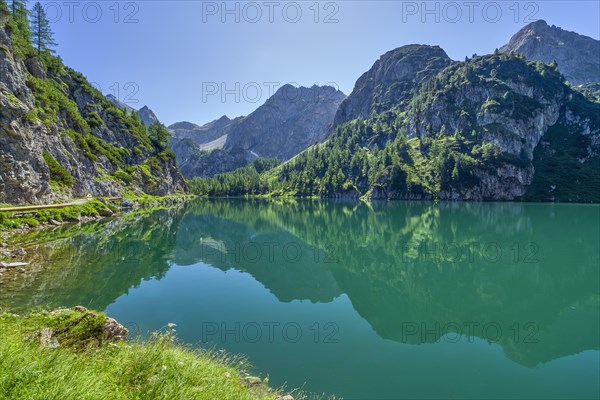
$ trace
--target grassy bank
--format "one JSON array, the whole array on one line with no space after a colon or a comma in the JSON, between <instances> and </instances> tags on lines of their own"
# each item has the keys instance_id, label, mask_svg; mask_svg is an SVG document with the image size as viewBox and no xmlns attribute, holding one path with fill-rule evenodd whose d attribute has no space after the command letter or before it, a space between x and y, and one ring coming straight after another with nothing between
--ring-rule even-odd
<instances>
[{"instance_id":1,"label":"grassy bank","mask_svg":"<svg viewBox=\"0 0 600 400\"><path fill-rule=\"evenodd\" d=\"M240 359L213 352L192 349L176 342L172 327L156 334L146 341L109 341L103 328L107 318L99 313L70 309L58 313L38 312L23 316L0 312L0 399L114 399L276 399L278 394L257 378L248 377L241 367ZM53 336L51 341L48 332Z\"/></svg>"},{"instance_id":2,"label":"grassy bank","mask_svg":"<svg viewBox=\"0 0 600 400\"><path fill-rule=\"evenodd\" d=\"M25 213L5 212L0 212L0 229L31 228L46 225L52 225L57 223L76 222L87 219L93 219L112 216L121 210L121 202L102 198L98 198L90 201L85 204L69 206L63 208L39 210ZM186 195L175 195L162 197L154 196L148 196L125 198L124 201L129 201L136 207L159 207L181 201L190 197Z\"/></svg>"}]
</instances>

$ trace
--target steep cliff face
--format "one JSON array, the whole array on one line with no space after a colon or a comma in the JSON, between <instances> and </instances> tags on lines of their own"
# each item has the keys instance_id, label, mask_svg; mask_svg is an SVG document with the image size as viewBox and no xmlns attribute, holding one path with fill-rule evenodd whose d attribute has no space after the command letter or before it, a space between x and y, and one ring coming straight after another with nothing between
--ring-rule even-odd
<instances>
[{"instance_id":1,"label":"steep cliff face","mask_svg":"<svg viewBox=\"0 0 600 400\"><path fill-rule=\"evenodd\" d=\"M24 60L18 55L5 25L0 25L0 203L42 203L84 196L89 193L95 196L115 196L127 193L171 194L187 188L177 168L175 159L170 151L157 148L148 137L146 130L137 117L126 113L116 107L90 85L82 75L64 66L58 58L46 56L43 65L35 56Z\"/></svg>"},{"instance_id":2,"label":"steep cliff face","mask_svg":"<svg viewBox=\"0 0 600 400\"><path fill-rule=\"evenodd\" d=\"M572 32L567 31L555 26L549 26L543 19L529 24L523 28L510 39L509 43L503 46L499 51L507 53L512 51L525 55L528 60L537 61L548 63L556 61L561 72L567 81L574 85L579 85L594 82L600 82L600 41Z\"/></svg>"},{"instance_id":3,"label":"steep cliff face","mask_svg":"<svg viewBox=\"0 0 600 400\"><path fill-rule=\"evenodd\" d=\"M288 160L312 145L325 140L337 109L345 96L342 92L330 86L297 87L286 85L281 88L261 106L248 116L229 120L227 116L202 127L188 123L173 124L170 128L177 140L172 141L171 147L175 152L185 177L205 177L232 170L248 164L258 157L277 158L281 160Z\"/></svg>"},{"instance_id":4,"label":"steep cliff face","mask_svg":"<svg viewBox=\"0 0 600 400\"><path fill-rule=\"evenodd\" d=\"M339 125L350 120L358 118L367 118L373 114L384 112L393 107L407 103L418 89L419 85L452 63L452 61L439 46L415 45L407 45L388 52L381 56L370 69L358 79L352 92L341 104L335 116L334 125Z\"/></svg>"},{"instance_id":5,"label":"steep cliff face","mask_svg":"<svg viewBox=\"0 0 600 400\"><path fill-rule=\"evenodd\" d=\"M541 63L528 63L518 57L502 56L484 56L448 67L422 88L406 116L406 138L430 139L437 136L445 137L456 136L463 138L456 143L467 158L459 162L455 157L452 168L457 167L458 176L441 185L436 197L444 199L494 199L509 200L525 198L535 177L546 179L554 182L561 177L560 171L535 170L541 154L538 149L543 146L547 153L544 157L552 157L559 149L556 142L542 141L551 129L565 129L561 134L574 141L572 149L580 154L577 162L582 169L592 169L598 160L600 134L599 107L565 85L559 71ZM593 200L586 194L588 186L598 186L597 177L584 176L580 186L561 199L570 201ZM487 158L477 159L484 145L490 149ZM546 189L551 193L553 184L549 184ZM464 171L463 179L459 179L462 167Z\"/></svg>"},{"instance_id":6,"label":"steep cliff face","mask_svg":"<svg viewBox=\"0 0 600 400\"><path fill-rule=\"evenodd\" d=\"M539 62L528 62L520 55L498 53L453 63L424 81L406 97L402 94L392 96L382 112L371 111L368 118L357 118L339 125L326 143L309 149L278 169L275 190L306 196L387 198L394 199L494 200L600 201L600 104L591 101L567 85L557 67ZM378 104L379 95L358 101L353 93L344 104ZM386 86L381 86L380 93L392 93ZM389 80L389 88L396 86L394 78ZM425 46L418 51L429 51ZM357 112L351 115L365 115Z\"/></svg>"}]
</instances>

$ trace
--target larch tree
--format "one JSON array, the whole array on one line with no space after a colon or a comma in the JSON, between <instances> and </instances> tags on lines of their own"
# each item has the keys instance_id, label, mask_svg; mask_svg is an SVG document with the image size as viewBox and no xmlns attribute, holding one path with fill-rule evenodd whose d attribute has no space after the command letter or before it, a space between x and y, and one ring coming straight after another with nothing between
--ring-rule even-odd
<instances>
[{"instance_id":1,"label":"larch tree","mask_svg":"<svg viewBox=\"0 0 600 400\"><path fill-rule=\"evenodd\" d=\"M44 52L51 53L55 53L52 48L57 44L54 40L54 34L51 28L44 9L40 2L36 2L32 10L30 22L31 24L31 40L39 55Z\"/></svg>"}]
</instances>

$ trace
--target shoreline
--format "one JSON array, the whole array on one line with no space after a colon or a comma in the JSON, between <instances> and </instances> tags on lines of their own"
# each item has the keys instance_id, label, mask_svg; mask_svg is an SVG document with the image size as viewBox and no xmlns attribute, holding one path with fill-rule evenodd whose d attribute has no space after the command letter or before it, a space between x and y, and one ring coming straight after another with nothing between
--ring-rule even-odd
<instances>
[{"instance_id":1,"label":"shoreline","mask_svg":"<svg viewBox=\"0 0 600 400\"><path fill-rule=\"evenodd\" d=\"M132 214L149 211L166 207L176 207L196 197L195 195L187 195L155 196L124 198L117 202L115 198L96 198L80 203L74 201L65 206L61 205L37 206L34 210L14 211L0 211L0 275L10 269L20 269L29 265L22 260L27 253L23 247L25 237L34 232L41 232L62 227L86 224L94 222L99 222Z\"/></svg>"},{"instance_id":2,"label":"shoreline","mask_svg":"<svg viewBox=\"0 0 600 400\"><path fill-rule=\"evenodd\" d=\"M115 198L99 197L84 201L80 200L75 200L69 203L28 206L19 206L0 208L0 239L6 242L8 234L24 234L36 229L41 230L71 223L83 223L105 219L144 209L182 204L196 197L187 193L180 195L158 196L148 196Z\"/></svg>"},{"instance_id":3,"label":"shoreline","mask_svg":"<svg viewBox=\"0 0 600 400\"><path fill-rule=\"evenodd\" d=\"M178 341L176 335L176 325L170 323L146 339L130 339L128 329L103 313L93 311L81 306L76 306L69 308L61 308L50 311L32 311L25 315L18 315L0 309L0 331L4 340L0 343L0 353L6 356L0 374L14 384L4 387L5 394L12 398L44 397L49 394L71 397L75 392L90 398L112 392L119 399L149 398L159 393L168 393L170 398L194 398L198 397L273 400L294 400L307 399L306 394L298 390L288 390L270 387L268 377L262 378L250 374L252 368L243 357L189 346ZM36 372L26 381L17 378L23 368ZM48 387L48 377L57 377L71 376L70 380L55 379L59 384ZM74 367L84 373L73 375L69 373Z\"/></svg>"}]
</instances>

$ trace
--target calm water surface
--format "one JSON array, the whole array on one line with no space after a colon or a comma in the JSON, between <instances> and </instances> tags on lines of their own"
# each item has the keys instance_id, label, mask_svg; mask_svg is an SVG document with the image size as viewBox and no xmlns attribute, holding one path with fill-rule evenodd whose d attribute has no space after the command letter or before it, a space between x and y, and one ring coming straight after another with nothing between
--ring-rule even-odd
<instances>
[{"instance_id":1,"label":"calm water surface","mask_svg":"<svg viewBox=\"0 0 600 400\"><path fill-rule=\"evenodd\" d=\"M0 305L18 309L81 305L104 310L140 336L176 322L178 337L183 341L245 354L260 373L269 375L271 385L283 385L350 398L599 398L600 367L600 205L577 205L494 203L437 204L421 202L352 203L317 201L284 202L236 200L204 200L191 203L178 210L164 210L81 227L64 228L29 238L30 273L6 273L0 286Z\"/></svg>"}]
</instances>

